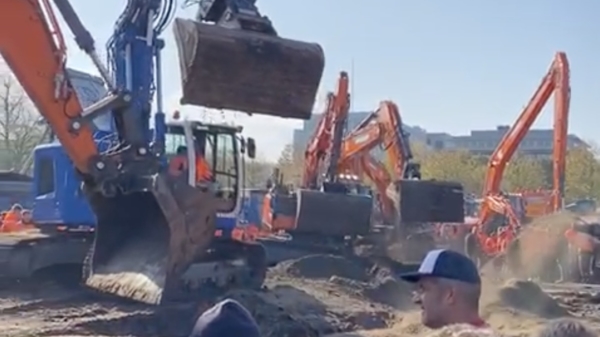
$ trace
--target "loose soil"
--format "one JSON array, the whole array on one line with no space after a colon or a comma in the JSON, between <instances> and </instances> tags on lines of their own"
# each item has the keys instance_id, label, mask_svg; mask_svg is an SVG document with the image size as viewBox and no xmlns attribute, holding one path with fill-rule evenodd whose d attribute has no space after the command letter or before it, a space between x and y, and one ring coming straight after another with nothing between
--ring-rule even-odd
<instances>
[{"instance_id":1,"label":"loose soil","mask_svg":"<svg viewBox=\"0 0 600 337\"><path fill-rule=\"evenodd\" d=\"M260 326L264 336L308 337L325 335L389 337L403 335L426 336L432 333L420 324L420 313L411 303L411 287L393 277L390 268L361 259L352 259L323 255L313 255L280 264L269 271L267 282L262 291L237 290L226 295L243 303L253 314ZM39 284L34 286L26 285L0 290L0 319L2 323L0 337L33 336L98 336L183 337L188 335L196 317L208 304L185 305L156 308L97 295L87 290L74 287L63 287L52 284ZM482 314L498 333L508 336L533 336L548 320L560 317L573 317L583 320L600 333L600 286L587 286L571 284L541 284L515 279L501 285L485 281Z\"/></svg>"}]
</instances>

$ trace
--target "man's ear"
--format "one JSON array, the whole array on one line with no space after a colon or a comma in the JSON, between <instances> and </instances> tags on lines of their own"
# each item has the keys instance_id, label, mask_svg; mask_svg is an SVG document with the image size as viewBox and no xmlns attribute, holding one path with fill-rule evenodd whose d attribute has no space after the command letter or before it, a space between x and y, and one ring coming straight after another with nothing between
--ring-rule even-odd
<instances>
[{"instance_id":1,"label":"man's ear","mask_svg":"<svg viewBox=\"0 0 600 337\"><path fill-rule=\"evenodd\" d=\"M445 299L447 302L452 304L455 303L456 299L456 295L457 295L455 287L447 286L444 293Z\"/></svg>"}]
</instances>

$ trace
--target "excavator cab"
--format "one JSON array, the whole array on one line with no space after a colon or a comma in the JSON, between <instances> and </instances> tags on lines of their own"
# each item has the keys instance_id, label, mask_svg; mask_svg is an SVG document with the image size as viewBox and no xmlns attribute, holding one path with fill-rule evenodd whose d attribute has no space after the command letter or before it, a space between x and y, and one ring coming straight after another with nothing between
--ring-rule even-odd
<instances>
[{"instance_id":1,"label":"excavator cab","mask_svg":"<svg viewBox=\"0 0 600 337\"><path fill-rule=\"evenodd\" d=\"M91 195L91 204L97 216L97 224L95 241L84 267L85 284L95 289L151 304L157 304L190 296L186 292L200 285L185 277L194 264L201 263L215 235L216 227L216 213L233 213L237 207L240 190L240 151L238 134L241 130L235 127L219 125L207 125L199 122L180 121L167 124L165 148L165 160L181 154L177 150L186 149L187 164L182 174L176 175L169 172L166 164L153 179L154 187L149 192L119 193L113 197L103 197L99 192ZM202 156L211 170L210 178L199 180L196 171L197 156Z\"/></svg>"},{"instance_id":2,"label":"excavator cab","mask_svg":"<svg viewBox=\"0 0 600 337\"><path fill-rule=\"evenodd\" d=\"M179 57L183 90L181 103L217 109L224 109L296 119L309 119L324 68L324 52L318 44L290 40L279 37L269 19L259 13L253 1L225 0L200 0L192 2L199 4L196 20L176 18L173 26Z\"/></svg>"}]
</instances>

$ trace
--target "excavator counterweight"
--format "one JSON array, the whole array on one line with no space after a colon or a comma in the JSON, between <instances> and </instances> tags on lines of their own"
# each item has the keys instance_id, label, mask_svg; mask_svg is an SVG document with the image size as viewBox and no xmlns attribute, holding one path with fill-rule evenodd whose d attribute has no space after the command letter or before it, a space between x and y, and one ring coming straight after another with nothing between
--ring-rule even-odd
<instances>
[{"instance_id":1,"label":"excavator counterweight","mask_svg":"<svg viewBox=\"0 0 600 337\"><path fill-rule=\"evenodd\" d=\"M233 110L296 119L309 119L324 68L324 52L318 44L295 41L268 34L236 29L230 29L186 19L177 18L174 23L174 31L179 54L183 92L181 103L219 109Z\"/></svg>"},{"instance_id":2,"label":"excavator counterweight","mask_svg":"<svg viewBox=\"0 0 600 337\"><path fill-rule=\"evenodd\" d=\"M297 190L298 206L297 212L295 233L323 235L338 237L364 235L368 234L370 227L370 223L373 207L373 201L371 197L367 195L361 195L341 193L324 193L320 191L310 190Z\"/></svg>"}]
</instances>

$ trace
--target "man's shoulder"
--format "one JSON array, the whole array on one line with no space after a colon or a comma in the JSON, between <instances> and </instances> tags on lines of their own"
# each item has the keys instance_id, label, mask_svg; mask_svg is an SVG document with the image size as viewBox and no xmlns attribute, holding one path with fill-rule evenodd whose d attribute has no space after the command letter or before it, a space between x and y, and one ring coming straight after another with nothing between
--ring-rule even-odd
<instances>
[{"instance_id":1,"label":"man's shoulder","mask_svg":"<svg viewBox=\"0 0 600 337\"><path fill-rule=\"evenodd\" d=\"M502 335L498 334L492 329L488 326L477 327L469 324L452 324L439 329L433 331L426 336L429 337L501 337Z\"/></svg>"}]
</instances>

